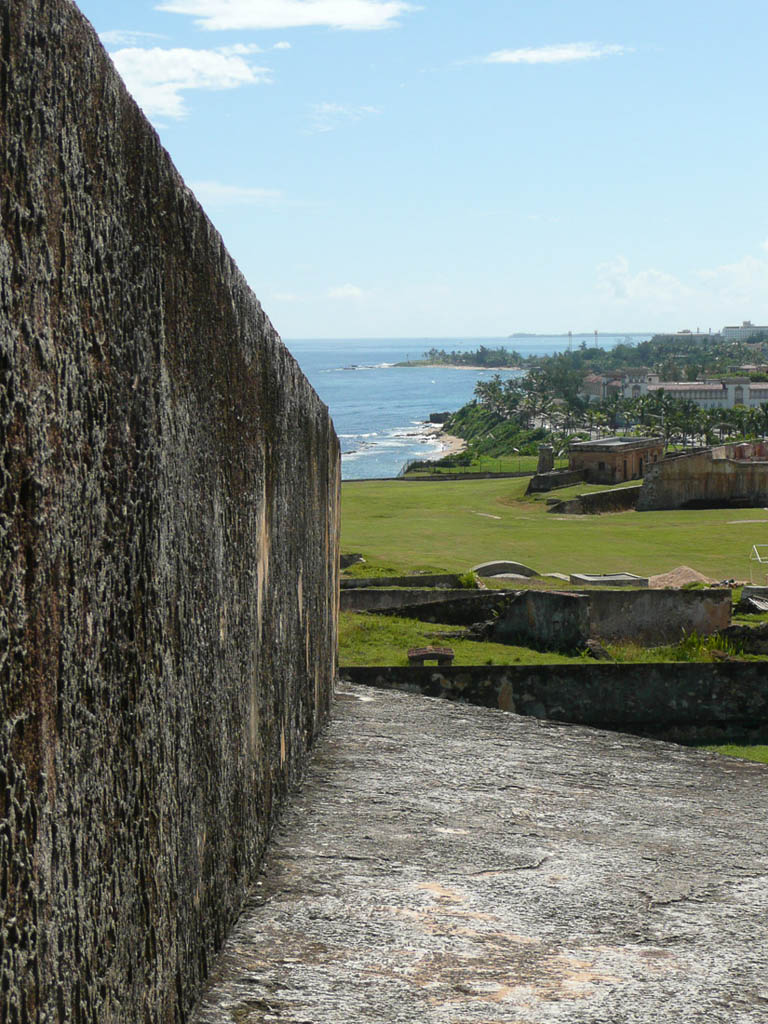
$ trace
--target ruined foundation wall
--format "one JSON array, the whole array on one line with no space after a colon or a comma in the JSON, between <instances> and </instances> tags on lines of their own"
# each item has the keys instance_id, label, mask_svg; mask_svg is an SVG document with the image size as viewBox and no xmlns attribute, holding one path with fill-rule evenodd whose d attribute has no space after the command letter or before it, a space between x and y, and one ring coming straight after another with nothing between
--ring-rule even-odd
<instances>
[{"instance_id":1,"label":"ruined foundation wall","mask_svg":"<svg viewBox=\"0 0 768 1024\"><path fill-rule=\"evenodd\" d=\"M0 1021L81 1024L183 1022L254 873L279 801L329 708L336 647L339 463L332 423L128 93L88 24L68 0L0 0L0 710Z\"/></svg>"},{"instance_id":2,"label":"ruined foundation wall","mask_svg":"<svg viewBox=\"0 0 768 1024\"><path fill-rule=\"evenodd\" d=\"M704 507L761 507L768 503L768 460L754 461L735 458L729 454L744 446L733 445L688 456L665 460L649 467L637 504L638 511Z\"/></svg>"},{"instance_id":3,"label":"ruined foundation wall","mask_svg":"<svg viewBox=\"0 0 768 1024\"><path fill-rule=\"evenodd\" d=\"M562 501L549 507L548 512L558 515L567 514L600 514L624 511L635 507L641 492L641 485L631 485L595 492L588 492L571 499Z\"/></svg>"},{"instance_id":4,"label":"ruined foundation wall","mask_svg":"<svg viewBox=\"0 0 768 1024\"><path fill-rule=\"evenodd\" d=\"M648 589L619 591L595 590L589 592L591 634L605 640L629 640L650 646L679 643L684 637L694 632L705 637L729 626L731 621L732 597L730 589L710 589L700 591L689 591L673 589Z\"/></svg>"}]
</instances>

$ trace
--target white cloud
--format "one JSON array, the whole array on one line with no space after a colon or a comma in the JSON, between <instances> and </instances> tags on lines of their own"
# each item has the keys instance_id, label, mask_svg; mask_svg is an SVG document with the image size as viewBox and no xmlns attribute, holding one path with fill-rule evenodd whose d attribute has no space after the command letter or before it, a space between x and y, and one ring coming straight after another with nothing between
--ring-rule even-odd
<instances>
[{"instance_id":1,"label":"white cloud","mask_svg":"<svg viewBox=\"0 0 768 1024\"><path fill-rule=\"evenodd\" d=\"M225 90L269 81L269 69L251 66L241 55L231 55L213 50L125 48L111 54L116 66L134 97L147 115L157 115L174 118L184 117L187 112L182 93L189 90Z\"/></svg>"},{"instance_id":2,"label":"white cloud","mask_svg":"<svg viewBox=\"0 0 768 1024\"><path fill-rule=\"evenodd\" d=\"M692 289L671 274L652 268L632 273L627 260L623 257L617 257L612 260L599 265L597 269L599 288L608 299L631 302L638 300L650 303L668 303L678 301L692 294Z\"/></svg>"},{"instance_id":3,"label":"white cloud","mask_svg":"<svg viewBox=\"0 0 768 1024\"><path fill-rule=\"evenodd\" d=\"M761 243L761 248L766 251L768 251L768 239L765 240L765 241Z\"/></svg>"},{"instance_id":4,"label":"white cloud","mask_svg":"<svg viewBox=\"0 0 768 1024\"><path fill-rule=\"evenodd\" d=\"M592 42L577 42L575 43L556 44L536 48L510 49L495 51L482 59L484 63L539 64L561 63L596 59L606 56L621 55L631 51L624 46L613 44L600 44Z\"/></svg>"},{"instance_id":5,"label":"white cloud","mask_svg":"<svg viewBox=\"0 0 768 1024\"><path fill-rule=\"evenodd\" d=\"M222 47L218 47L216 52L229 56L245 56L263 52L262 48L256 44L248 44L238 43L230 46Z\"/></svg>"},{"instance_id":6,"label":"white cloud","mask_svg":"<svg viewBox=\"0 0 768 1024\"><path fill-rule=\"evenodd\" d=\"M129 31L115 30L100 33L99 37L105 46L118 46L127 47L140 45L148 40L156 40L164 37L154 33L139 31Z\"/></svg>"},{"instance_id":7,"label":"white cloud","mask_svg":"<svg viewBox=\"0 0 768 1024\"><path fill-rule=\"evenodd\" d=\"M230 185L214 181L189 182L189 186L203 205L262 205L272 203L282 198L282 193L278 190Z\"/></svg>"},{"instance_id":8,"label":"white cloud","mask_svg":"<svg viewBox=\"0 0 768 1024\"><path fill-rule=\"evenodd\" d=\"M328 289L328 298L346 300L350 299L357 300L362 299L366 294L363 289L350 283L347 283L343 285Z\"/></svg>"},{"instance_id":9,"label":"white cloud","mask_svg":"<svg viewBox=\"0 0 768 1024\"><path fill-rule=\"evenodd\" d=\"M319 26L350 30L371 30L392 27L399 16L416 8L403 0L163 0L157 6L158 10L195 17L198 27L211 30L274 29Z\"/></svg>"},{"instance_id":10,"label":"white cloud","mask_svg":"<svg viewBox=\"0 0 768 1024\"><path fill-rule=\"evenodd\" d=\"M699 271L697 276L709 294L714 292L724 301L734 307L758 304L763 310L768 303L766 299L768 295L768 259L748 255L737 262ZM761 248L766 249L764 242Z\"/></svg>"},{"instance_id":11,"label":"white cloud","mask_svg":"<svg viewBox=\"0 0 768 1024\"><path fill-rule=\"evenodd\" d=\"M619 256L597 266L597 292L608 310L619 311L645 323L661 323L675 319L693 324L705 322L717 327L719 323L733 323L750 316L756 322L764 322L768 313L768 256L764 245L759 245L760 255L750 254L734 262L713 267L688 270L684 277L654 268L632 271L625 257Z\"/></svg>"},{"instance_id":12,"label":"white cloud","mask_svg":"<svg viewBox=\"0 0 768 1024\"><path fill-rule=\"evenodd\" d=\"M273 49L280 50L284 50L291 49L291 43L286 41L279 41L273 45Z\"/></svg>"},{"instance_id":13,"label":"white cloud","mask_svg":"<svg viewBox=\"0 0 768 1024\"><path fill-rule=\"evenodd\" d=\"M372 106L357 106L323 102L313 106L311 116L311 131L317 133L329 132L334 130L344 123L355 122L368 116L380 114L380 110Z\"/></svg>"}]
</instances>

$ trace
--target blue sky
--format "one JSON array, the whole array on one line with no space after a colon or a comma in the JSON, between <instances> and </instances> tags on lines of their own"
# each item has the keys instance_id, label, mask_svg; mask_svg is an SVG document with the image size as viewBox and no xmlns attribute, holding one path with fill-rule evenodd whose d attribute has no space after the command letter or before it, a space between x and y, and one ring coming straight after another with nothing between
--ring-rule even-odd
<instances>
[{"instance_id":1,"label":"blue sky","mask_svg":"<svg viewBox=\"0 0 768 1024\"><path fill-rule=\"evenodd\" d=\"M768 324L768 234L765 47L768 7L764 0L512 0L506 2L358 0L78 0L188 184L192 187L283 337L501 336L516 331L716 329L745 319Z\"/></svg>"}]
</instances>

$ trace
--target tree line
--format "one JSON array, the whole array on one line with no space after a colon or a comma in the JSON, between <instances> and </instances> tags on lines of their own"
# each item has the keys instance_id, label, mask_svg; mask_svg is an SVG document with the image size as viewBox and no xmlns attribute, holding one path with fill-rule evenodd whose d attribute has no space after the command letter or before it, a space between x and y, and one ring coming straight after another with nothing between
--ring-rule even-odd
<instances>
[{"instance_id":1,"label":"tree line","mask_svg":"<svg viewBox=\"0 0 768 1024\"><path fill-rule=\"evenodd\" d=\"M557 375L542 367L521 378L503 380L498 373L487 381L478 381L474 390L475 402L503 421L512 421L521 429L544 427L556 440L569 441L575 433L584 432L590 439L619 431L662 436L666 445L713 444L728 440L768 435L768 401L755 408L738 405L729 409L702 409L695 402L670 395L662 389L629 399L617 393L599 402L591 402L570 385L562 387Z\"/></svg>"}]
</instances>

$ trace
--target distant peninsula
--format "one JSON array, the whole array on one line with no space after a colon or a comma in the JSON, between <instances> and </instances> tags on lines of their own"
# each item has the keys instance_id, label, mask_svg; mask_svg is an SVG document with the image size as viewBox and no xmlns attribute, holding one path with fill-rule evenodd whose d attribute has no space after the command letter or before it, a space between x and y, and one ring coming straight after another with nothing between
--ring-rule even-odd
<instances>
[{"instance_id":1,"label":"distant peninsula","mask_svg":"<svg viewBox=\"0 0 768 1024\"><path fill-rule=\"evenodd\" d=\"M397 367L432 366L453 366L476 369L519 369L526 359L517 351L503 347L489 348L482 345L477 349L473 351L448 351L434 347L423 354L422 358L418 360L409 360L396 363Z\"/></svg>"}]
</instances>

